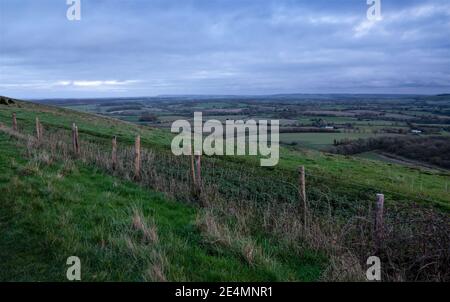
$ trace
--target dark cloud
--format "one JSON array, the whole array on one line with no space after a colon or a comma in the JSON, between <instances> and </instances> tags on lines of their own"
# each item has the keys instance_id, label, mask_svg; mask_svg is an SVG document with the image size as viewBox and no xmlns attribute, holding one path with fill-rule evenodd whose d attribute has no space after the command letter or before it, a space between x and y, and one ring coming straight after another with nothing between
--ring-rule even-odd
<instances>
[{"instance_id":1,"label":"dark cloud","mask_svg":"<svg viewBox=\"0 0 450 302\"><path fill-rule=\"evenodd\" d=\"M367 21L365 0L338 1L238 0L193 0L189 1L167 0L162 1L134 0L82 0L82 21L70 23L66 18L66 0L0 0L0 47L1 55L0 94L31 98L35 97L108 96L174 94L244 94L302 92L435 93L450 91L450 4L445 0L415 1L393 1L381 0L383 20L376 22Z\"/></svg>"}]
</instances>

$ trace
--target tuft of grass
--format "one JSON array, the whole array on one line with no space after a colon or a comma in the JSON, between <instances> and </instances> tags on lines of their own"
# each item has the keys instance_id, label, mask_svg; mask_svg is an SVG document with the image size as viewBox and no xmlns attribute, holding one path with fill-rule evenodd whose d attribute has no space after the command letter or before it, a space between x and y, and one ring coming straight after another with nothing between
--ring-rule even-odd
<instances>
[{"instance_id":1,"label":"tuft of grass","mask_svg":"<svg viewBox=\"0 0 450 302\"><path fill-rule=\"evenodd\" d=\"M140 232L142 237L143 241L144 242L148 244L158 244L158 239L157 228L155 224L153 222L149 224L145 223L141 213L136 209L133 209L133 215L132 224L134 229Z\"/></svg>"}]
</instances>

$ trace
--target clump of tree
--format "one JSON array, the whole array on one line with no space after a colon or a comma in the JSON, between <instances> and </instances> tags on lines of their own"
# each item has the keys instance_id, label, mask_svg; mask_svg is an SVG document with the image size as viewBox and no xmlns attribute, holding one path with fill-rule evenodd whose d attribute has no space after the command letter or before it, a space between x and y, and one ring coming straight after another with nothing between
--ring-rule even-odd
<instances>
[{"instance_id":1,"label":"clump of tree","mask_svg":"<svg viewBox=\"0 0 450 302\"><path fill-rule=\"evenodd\" d=\"M282 109L284 110L278 110L274 116L275 118L284 119L295 119L298 115L298 113L294 110L289 110L285 108Z\"/></svg>"},{"instance_id":2,"label":"clump of tree","mask_svg":"<svg viewBox=\"0 0 450 302\"><path fill-rule=\"evenodd\" d=\"M450 124L450 119L448 118L442 118L435 116L427 116L423 117L419 117L411 120L408 122L419 124Z\"/></svg>"},{"instance_id":3,"label":"clump of tree","mask_svg":"<svg viewBox=\"0 0 450 302\"><path fill-rule=\"evenodd\" d=\"M6 97L0 96L0 104L3 105L8 105L16 103L11 99Z\"/></svg>"},{"instance_id":4,"label":"clump of tree","mask_svg":"<svg viewBox=\"0 0 450 302\"><path fill-rule=\"evenodd\" d=\"M140 122L148 122L155 123L159 121L158 117L154 114L149 112L146 112L142 113L139 119Z\"/></svg>"},{"instance_id":5,"label":"clump of tree","mask_svg":"<svg viewBox=\"0 0 450 302\"><path fill-rule=\"evenodd\" d=\"M402 128L382 128L380 132L394 134L407 134L409 130L410 129Z\"/></svg>"},{"instance_id":6,"label":"clump of tree","mask_svg":"<svg viewBox=\"0 0 450 302\"><path fill-rule=\"evenodd\" d=\"M316 127L324 127L328 125L326 121L321 118L317 118L315 119L311 119L312 125Z\"/></svg>"},{"instance_id":7,"label":"clump of tree","mask_svg":"<svg viewBox=\"0 0 450 302\"><path fill-rule=\"evenodd\" d=\"M372 138L353 140L347 140L335 141L334 146L330 148L330 152L347 155L351 155L370 151L377 150L401 156L410 159L417 160L433 164L445 168L450 169L450 137L440 137L436 136L424 137L402 136L404 137L386 137Z\"/></svg>"}]
</instances>

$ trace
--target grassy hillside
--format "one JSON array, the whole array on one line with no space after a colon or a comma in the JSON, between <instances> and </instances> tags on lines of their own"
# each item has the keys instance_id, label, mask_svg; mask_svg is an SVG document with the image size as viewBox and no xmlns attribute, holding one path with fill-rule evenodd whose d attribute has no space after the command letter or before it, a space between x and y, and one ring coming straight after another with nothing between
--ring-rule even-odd
<instances>
[{"instance_id":1,"label":"grassy hillside","mask_svg":"<svg viewBox=\"0 0 450 302\"><path fill-rule=\"evenodd\" d=\"M66 258L74 254L82 259L82 281L248 281L319 280L326 263L326 258L308 251L301 255L292 254L278 246L253 243L252 248L260 247L263 257L270 254L270 261L261 260L257 265L253 265L252 259L237 247L228 249L209 241L197 225L196 219L201 214L198 208L167 199L161 194L146 190L130 182L120 180L77 162L52 162L47 158L38 156L28 159L22 154L27 151L6 134L0 133L0 140L0 222L2 234L0 238L0 281L65 281Z\"/></svg>"},{"instance_id":2,"label":"grassy hillside","mask_svg":"<svg viewBox=\"0 0 450 302\"><path fill-rule=\"evenodd\" d=\"M385 256L390 258L390 268L385 270L386 278L401 280L419 279L428 280L448 278L448 214L450 199L446 185L450 179L448 174L436 170L413 168L359 158L330 155L315 151L282 148L280 164L274 168L261 168L256 158L247 157L203 158L203 189L200 195L193 194L189 174L189 158L174 158L170 152L171 134L166 131L138 126L125 122L65 109L15 101L12 105L0 105L1 140L0 155L0 225L5 236L0 237L1 257L0 280L64 280L65 259L73 254L86 260L85 280L206 280L361 280L364 275L362 268L368 255L374 254L371 213L375 193L384 192L387 198ZM297 182L298 165L305 165L307 172L309 210L306 221L299 209ZM143 160L142 179L132 183L132 145L137 134L142 136ZM82 153L77 160L70 152L70 128L73 121L77 123L82 141ZM117 134L119 143L119 167L112 172L110 160L111 138ZM40 143L33 139L36 116L44 125L44 139ZM17 114L19 132L10 131L12 112ZM423 257L429 250L434 256ZM428 245L423 253L423 244Z\"/></svg>"}]
</instances>

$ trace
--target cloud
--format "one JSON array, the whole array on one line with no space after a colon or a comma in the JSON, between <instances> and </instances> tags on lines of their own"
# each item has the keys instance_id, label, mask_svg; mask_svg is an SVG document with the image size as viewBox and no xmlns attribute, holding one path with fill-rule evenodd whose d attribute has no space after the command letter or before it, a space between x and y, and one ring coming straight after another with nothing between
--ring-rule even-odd
<instances>
[{"instance_id":1,"label":"cloud","mask_svg":"<svg viewBox=\"0 0 450 302\"><path fill-rule=\"evenodd\" d=\"M73 82L67 81L60 81L59 84L60 82L63 86L72 85L78 87L94 87L113 86L119 86L128 85L136 83L140 82L139 81L133 80L120 81L114 80L107 80L105 81L98 80L94 81L71 81Z\"/></svg>"},{"instance_id":2,"label":"cloud","mask_svg":"<svg viewBox=\"0 0 450 302\"><path fill-rule=\"evenodd\" d=\"M376 25L376 24L381 21L367 20L365 20L361 22L356 26L354 28L354 37L359 38L366 35L370 33L371 31Z\"/></svg>"},{"instance_id":3,"label":"cloud","mask_svg":"<svg viewBox=\"0 0 450 302\"><path fill-rule=\"evenodd\" d=\"M0 21L0 93L18 97L80 97L173 94L247 94L303 92L386 92L431 93L450 91L450 44L448 38L450 22L449 3L443 0L415 1L382 1L383 21L373 22L366 19L367 6L364 0L338 1L242 0L238 1L218 0L153 0L149 1L93 0L82 0L82 21L69 23L65 16L67 6L63 0L21 0L1 0L2 14Z\"/></svg>"},{"instance_id":4,"label":"cloud","mask_svg":"<svg viewBox=\"0 0 450 302\"><path fill-rule=\"evenodd\" d=\"M91 90L93 89L102 90L106 89L110 90L119 89L123 91L126 86L129 86L141 82L136 80L127 80L123 81L113 80L77 80L73 81L61 80L56 82L42 81L35 81L16 83L4 83L0 84L0 88L6 89L13 88L22 88L37 89L41 90L46 89L71 88L71 89L82 88Z\"/></svg>"}]
</instances>

